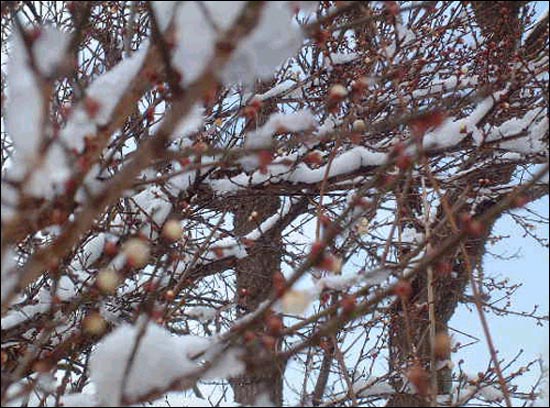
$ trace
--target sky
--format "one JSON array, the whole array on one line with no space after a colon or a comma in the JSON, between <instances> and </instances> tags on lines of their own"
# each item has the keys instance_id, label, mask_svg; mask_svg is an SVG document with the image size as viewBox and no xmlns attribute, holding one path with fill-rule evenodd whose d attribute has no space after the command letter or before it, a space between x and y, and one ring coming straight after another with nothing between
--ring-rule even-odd
<instances>
[{"instance_id":1,"label":"sky","mask_svg":"<svg viewBox=\"0 0 550 408\"><path fill-rule=\"evenodd\" d=\"M497 223L493 232L497 235L509 235L510 237L489 248L490 252L505 256L519 254L513 259L501 260L488 255L483 259L486 276L509 278L511 283L522 283L522 287L513 296L513 311L531 311L534 305L539 305L538 315L549 315L549 252L533 239L528 237L523 238L523 230L508 216L503 216ZM522 348L525 352L518 362L525 363L545 353L548 355L548 321L542 327L538 327L533 319L513 316L498 317L488 313L488 321L496 348L500 351L501 358L510 359ZM475 311L469 312L465 307L461 307L449 323L458 328L470 327L469 333L476 334L482 341L454 355L453 360L464 358L466 362L465 367L471 372L484 371L489 362L489 354L477 313ZM549 216L549 201L547 196L529 205L529 208L547 217ZM525 374L517 383L527 387L535 381L540 371L536 369ZM535 229L536 234L547 239L549 235L548 224ZM518 364L516 370L522 365Z\"/></svg>"},{"instance_id":2,"label":"sky","mask_svg":"<svg viewBox=\"0 0 550 408\"><path fill-rule=\"evenodd\" d=\"M487 276L509 280L509 284L521 283L521 287L512 296L512 310L519 312L529 312L538 304L537 316L548 316L550 312L549 291L550 283L549 256L548 247L543 247L533 238L524 236L524 230L508 215L503 215L497 222L493 230L495 236L502 235L508 237L488 247L483 262L484 271ZM509 361L515 357L521 348L524 352L510 369L515 371L525 364L542 356L548 364L550 334L548 320L540 327L534 319L518 316L496 316L492 313L487 313L487 319L494 344L501 358ZM470 311L466 306L460 305L450 322L450 326L467 332L479 338L478 342L460 350L451 357L455 365L460 359L464 359L463 370L474 374L480 371L485 371L490 362L490 355L478 315L472 305ZM536 382L540 374L539 365L533 365L532 369L513 382L523 391L528 390L530 386ZM550 205L548 195L528 205L528 209L548 219ZM548 241L549 237L549 224L536 225L533 234ZM548 12L548 2L536 2L537 19ZM385 361L376 365L379 372L375 375L383 375L388 366ZM455 333L454 339L463 343L469 343L470 339ZM526 209L515 210L518 214L527 215ZM492 294L494 300L499 298L499 294ZM546 381L546 395L550 394ZM490 254L502 256L502 260Z\"/></svg>"},{"instance_id":3,"label":"sky","mask_svg":"<svg viewBox=\"0 0 550 408\"><path fill-rule=\"evenodd\" d=\"M544 248L533 239L528 237L523 237L524 232L513 220L510 216L505 215L498 220L493 231L494 235L507 235L511 237L489 247L489 252L507 257L517 253L518 256L511 259L500 259L487 255L484 260L485 273L489 276L499 276L510 279L510 283L521 283L522 287L513 296L513 311L531 311L535 305L539 305L538 315L549 315L550 305L549 298L550 276L548 247ZM543 355L548 365L550 335L548 321L540 328L534 320L517 316L500 317L489 314L488 321L495 345L503 359L512 359L521 348L525 352L518 362L517 367ZM471 332L478 333L482 341L456 354L454 360L464 358L470 371L486 370L489 360L488 350L477 313L468 311L465 307L461 307L449 323L458 327L472 327ZM546 196L528 205L528 208L549 219L549 197ZM538 377L540 371L536 369L525 374L515 382L522 386L528 386L534 383ZM532 232L542 238L549 239L549 225L537 225ZM548 3L544 1L536 2L537 19L549 11ZM517 210L524 214L526 210ZM548 394L548 382L546 384Z\"/></svg>"}]
</instances>

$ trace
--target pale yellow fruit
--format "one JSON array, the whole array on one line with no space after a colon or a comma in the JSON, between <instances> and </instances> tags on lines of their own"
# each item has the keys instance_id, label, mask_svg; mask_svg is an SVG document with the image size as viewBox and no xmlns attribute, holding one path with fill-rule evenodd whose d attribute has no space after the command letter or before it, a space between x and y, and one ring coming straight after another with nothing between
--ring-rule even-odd
<instances>
[{"instance_id":1,"label":"pale yellow fruit","mask_svg":"<svg viewBox=\"0 0 550 408\"><path fill-rule=\"evenodd\" d=\"M288 290L284 295L281 300L281 305L284 312L290 314L302 314L307 308L311 302L311 296L308 292L304 291L296 290Z\"/></svg>"},{"instance_id":2,"label":"pale yellow fruit","mask_svg":"<svg viewBox=\"0 0 550 408\"><path fill-rule=\"evenodd\" d=\"M358 119L354 121L352 125L354 131L363 131L366 129L366 125L365 121L361 119Z\"/></svg>"},{"instance_id":3,"label":"pale yellow fruit","mask_svg":"<svg viewBox=\"0 0 550 408\"><path fill-rule=\"evenodd\" d=\"M336 84L331 87L329 91L329 95L332 97L339 98L343 98L348 95L348 91L347 90L344 86L340 84Z\"/></svg>"},{"instance_id":4,"label":"pale yellow fruit","mask_svg":"<svg viewBox=\"0 0 550 408\"><path fill-rule=\"evenodd\" d=\"M91 335L100 335L104 333L107 327L107 324L103 317L97 312L89 315L85 317L82 323L83 329L84 332Z\"/></svg>"},{"instance_id":5,"label":"pale yellow fruit","mask_svg":"<svg viewBox=\"0 0 550 408\"><path fill-rule=\"evenodd\" d=\"M111 294L115 293L120 281L118 273L111 269L104 269L99 272L96 278L96 284L98 288L102 293L107 294Z\"/></svg>"},{"instance_id":6,"label":"pale yellow fruit","mask_svg":"<svg viewBox=\"0 0 550 408\"><path fill-rule=\"evenodd\" d=\"M162 236L167 239L171 241L176 241L180 239L183 233L183 229L179 221L173 219L167 221L163 227L162 232Z\"/></svg>"},{"instance_id":7,"label":"pale yellow fruit","mask_svg":"<svg viewBox=\"0 0 550 408\"><path fill-rule=\"evenodd\" d=\"M142 240L137 238L132 238L125 243L123 252L131 266L138 268L142 267L146 265L149 259L150 253L150 248L148 244Z\"/></svg>"}]
</instances>

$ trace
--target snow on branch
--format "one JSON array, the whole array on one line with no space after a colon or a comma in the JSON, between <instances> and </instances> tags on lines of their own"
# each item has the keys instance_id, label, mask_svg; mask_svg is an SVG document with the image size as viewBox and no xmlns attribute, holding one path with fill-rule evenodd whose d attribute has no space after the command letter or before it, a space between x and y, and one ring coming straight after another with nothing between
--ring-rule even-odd
<instances>
[{"instance_id":1,"label":"snow on branch","mask_svg":"<svg viewBox=\"0 0 550 408\"><path fill-rule=\"evenodd\" d=\"M178 382L201 372L201 363L208 363L203 360L219 346L213 338L193 336L175 336L158 325L145 323L145 327L138 323L135 327L125 324L118 327L100 343L91 360L91 379L100 391L98 397L105 406L117 406L123 401L135 401L155 391L167 391ZM205 375L209 377L226 378L239 375L244 367L233 350L224 354ZM202 355L201 359L196 358Z\"/></svg>"},{"instance_id":2,"label":"snow on branch","mask_svg":"<svg viewBox=\"0 0 550 408\"><path fill-rule=\"evenodd\" d=\"M30 65L29 56L20 33L16 32L13 37L13 44L12 53L8 62L8 98L9 102L6 106L6 129L12 140L15 147L18 172L19 178L23 177L28 170L32 169L37 159L39 149L43 140L44 102L39 81Z\"/></svg>"},{"instance_id":3,"label":"snow on branch","mask_svg":"<svg viewBox=\"0 0 550 408\"><path fill-rule=\"evenodd\" d=\"M148 51L148 44L142 44L139 50L119 63L113 68L92 82L86 91L86 98L71 113L67 123L60 133L61 140L70 148L80 152L85 148L85 138L94 138L100 127L109 123L112 119L113 112L142 66Z\"/></svg>"},{"instance_id":4,"label":"snow on branch","mask_svg":"<svg viewBox=\"0 0 550 408\"><path fill-rule=\"evenodd\" d=\"M293 133L307 130L316 127L317 121L312 112L306 109L290 113L278 113L272 114L264 125L252 132L248 133L246 140L245 147L251 149L268 148L273 142L272 138L277 132L285 133L289 132Z\"/></svg>"},{"instance_id":5,"label":"snow on branch","mask_svg":"<svg viewBox=\"0 0 550 408\"><path fill-rule=\"evenodd\" d=\"M256 29L238 45L227 67L222 74L223 81L227 84L238 82L250 83L259 78L264 79L270 77L275 69L298 51L303 42L303 36L299 27L292 23L293 16L291 2L287 1L268 2L265 6Z\"/></svg>"}]
</instances>

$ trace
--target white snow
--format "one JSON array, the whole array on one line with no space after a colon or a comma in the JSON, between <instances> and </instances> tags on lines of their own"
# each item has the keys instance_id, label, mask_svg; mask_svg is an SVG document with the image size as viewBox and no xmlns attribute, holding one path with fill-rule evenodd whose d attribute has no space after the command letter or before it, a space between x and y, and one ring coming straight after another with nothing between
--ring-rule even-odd
<instances>
[{"instance_id":1,"label":"white snow","mask_svg":"<svg viewBox=\"0 0 550 408\"><path fill-rule=\"evenodd\" d=\"M212 379L211 380L223 378L230 378L242 375L245 371L245 365L242 360L243 356L243 350L236 348L224 349L218 344L213 344L204 355L204 357L208 362L215 361L211 368L209 368L202 378L206 380Z\"/></svg>"},{"instance_id":2,"label":"white snow","mask_svg":"<svg viewBox=\"0 0 550 408\"><path fill-rule=\"evenodd\" d=\"M43 98L39 84L30 66L28 56L20 34L16 31L12 38L13 45L12 52L7 65L7 93L8 101L5 105L5 122L7 132L13 142L16 151L15 166L18 176L23 177L27 171L32 169L36 162L37 157L41 142L44 117L43 106Z\"/></svg>"},{"instance_id":3,"label":"white snow","mask_svg":"<svg viewBox=\"0 0 550 408\"><path fill-rule=\"evenodd\" d=\"M112 113L141 68L148 50L148 43L144 42L139 49L128 58L124 59L109 71L99 77L90 84L86 91L86 97L98 104L98 110L92 118L85 109L86 101L76 107L70 116L66 125L60 132L60 139L69 147L81 152L84 148L84 139L95 135L98 127L108 124L111 120Z\"/></svg>"},{"instance_id":4,"label":"white snow","mask_svg":"<svg viewBox=\"0 0 550 408\"><path fill-rule=\"evenodd\" d=\"M126 387L122 393L124 376L133 349L138 338L139 328L124 324L105 337L92 355L90 367L91 371L91 378L98 390L100 402L108 406L120 405L122 395L137 398L154 390L164 388L177 379L191 372L199 366L189 359L193 354L204 349L206 345L202 342L197 342L192 338L188 345L184 338L178 339L162 328L152 324L147 327L145 333L141 339L126 381Z\"/></svg>"},{"instance_id":5,"label":"white snow","mask_svg":"<svg viewBox=\"0 0 550 408\"><path fill-rule=\"evenodd\" d=\"M401 22L401 16L397 16L395 25L397 41L392 41L384 50L385 53L388 59L392 59L397 56L395 55L398 50L397 43L399 43L401 48L406 46L415 40L416 36L412 31ZM396 61L400 59L397 57Z\"/></svg>"},{"instance_id":6,"label":"white snow","mask_svg":"<svg viewBox=\"0 0 550 408\"><path fill-rule=\"evenodd\" d=\"M94 119L95 123L100 126L105 125L111 120L111 114L132 81L136 76L142 66L148 51L148 41L141 44L140 49L135 52L128 58L124 59L113 68L105 74L96 79L88 88L86 94L98 102L100 106L98 114Z\"/></svg>"},{"instance_id":7,"label":"white snow","mask_svg":"<svg viewBox=\"0 0 550 408\"><path fill-rule=\"evenodd\" d=\"M104 248L106 241L106 234L102 232L89 239L85 244L79 254L79 258L83 261L81 265L83 269L85 269L94 264L103 254Z\"/></svg>"},{"instance_id":8,"label":"white snow","mask_svg":"<svg viewBox=\"0 0 550 408\"><path fill-rule=\"evenodd\" d=\"M345 64L353 61L357 59L360 55L357 53L331 53L330 55L330 59L326 58L325 63L325 65L330 65L330 61L332 61L332 65L336 65Z\"/></svg>"},{"instance_id":9,"label":"white snow","mask_svg":"<svg viewBox=\"0 0 550 408\"><path fill-rule=\"evenodd\" d=\"M272 142L272 137L277 131L281 130L287 132L297 132L306 130L316 126L317 122L314 116L310 110L305 109L290 113L275 113L271 115L265 124L258 129L248 133L245 145L246 148L255 149L269 147Z\"/></svg>"},{"instance_id":10,"label":"white snow","mask_svg":"<svg viewBox=\"0 0 550 408\"><path fill-rule=\"evenodd\" d=\"M59 402L59 405L56 405L56 400L55 396L51 394L56 394L54 389L49 395L45 395L43 389L38 387L28 394L24 391L28 386L28 381L20 381L20 382L10 387L8 393L8 402L2 406L11 407L19 407L24 406L33 407L37 407L41 406L46 407L55 407L59 406L70 407L96 407L100 405L95 394L86 393L62 395ZM16 397L16 395L24 395L22 396Z\"/></svg>"},{"instance_id":11,"label":"white snow","mask_svg":"<svg viewBox=\"0 0 550 408\"><path fill-rule=\"evenodd\" d=\"M155 238L157 235L157 229L163 225L166 219L172 210L172 206L166 194L157 186L152 186L133 196L131 200L133 205L132 206L136 213L136 217L143 222L142 232L149 238Z\"/></svg>"},{"instance_id":12,"label":"white snow","mask_svg":"<svg viewBox=\"0 0 550 408\"><path fill-rule=\"evenodd\" d=\"M487 400L490 401L499 401L505 398L503 394L502 391L495 387L490 385L482 387L479 391L479 394Z\"/></svg>"},{"instance_id":13,"label":"white snow","mask_svg":"<svg viewBox=\"0 0 550 408\"><path fill-rule=\"evenodd\" d=\"M386 381L380 381L376 378L366 380L360 380L356 381L353 385L353 390L357 396L364 397L386 394L393 394L395 391L391 385Z\"/></svg>"},{"instance_id":14,"label":"white snow","mask_svg":"<svg viewBox=\"0 0 550 408\"><path fill-rule=\"evenodd\" d=\"M232 193L249 186L259 185L269 180L272 183L284 182L314 184L322 181L326 175L330 178L342 175L350 174L364 167L377 166L383 165L387 159L387 155L384 153L374 152L362 146L357 146L342 153L333 160L329 168L328 164L318 168L312 169L304 163L300 163L290 170L286 167L277 162L267 166L268 174L263 174L258 171L254 172L251 176L242 173L229 179L218 179L208 180L210 187L219 194L223 194ZM278 158L279 162L286 158L294 161L296 157L292 156L285 157L283 156Z\"/></svg>"},{"instance_id":15,"label":"white snow","mask_svg":"<svg viewBox=\"0 0 550 408\"><path fill-rule=\"evenodd\" d=\"M160 31L165 31L170 23L172 18L174 14L175 9L178 3L177 1L152 1L151 5L157 21Z\"/></svg>"},{"instance_id":16,"label":"white snow","mask_svg":"<svg viewBox=\"0 0 550 408\"><path fill-rule=\"evenodd\" d=\"M104 338L92 355L90 366L91 370L91 378L98 390L98 397L101 403L107 406L120 405L123 396L127 398L136 399L156 390L166 389L176 381L195 372L200 368L199 361L193 361L193 357L200 353L205 351L214 344L211 338L192 336L174 336L162 327L149 323L143 336L139 337L139 327L126 324L120 326ZM222 364L222 368L210 372L212 376L223 377L240 372L243 367L234 367L239 365L234 353L227 353L225 364L231 363L233 368ZM137 339L139 342L136 353L126 379L124 377L129 358L136 343ZM125 381L126 388L122 390Z\"/></svg>"},{"instance_id":17,"label":"white snow","mask_svg":"<svg viewBox=\"0 0 550 408\"><path fill-rule=\"evenodd\" d=\"M192 185L195 180L196 176L196 171L189 171L181 172L182 168L181 164L177 162L172 163L175 173L180 172L178 175L171 177L167 185L172 195L177 195L186 190Z\"/></svg>"},{"instance_id":18,"label":"white snow","mask_svg":"<svg viewBox=\"0 0 550 408\"><path fill-rule=\"evenodd\" d=\"M391 275L391 271L387 269L376 269L366 272L349 272L342 275L329 275L317 280L315 284L315 288L312 290L314 294L320 294L324 289L343 290L348 289L355 285L360 283L365 286L372 285L378 285L384 282Z\"/></svg>"},{"instance_id":19,"label":"white snow","mask_svg":"<svg viewBox=\"0 0 550 408\"><path fill-rule=\"evenodd\" d=\"M401 242L406 243L418 244L424 241L424 234L418 232L413 228L405 227L402 232L401 235Z\"/></svg>"},{"instance_id":20,"label":"white snow","mask_svg":"<svg viewBox=\"0 0 550 408\"><path fill-rule=\"evenodd\" d=\"M259 78L264 79L272 75L275 68L298 51L302 43L303 36L297 25L292 24L293 14L292 9L288 1L268 2L263 9L259 23L252 33L242 40L233 54L222 75L223 82L228 85L237 82L250 83Z\"/></svg>"},{"instance_id":21,"label":"white snow","mask_svg":"<svg viewBox=\"0 0 550 408\"><path fill-rule=\"evenodd\" d=\"M24 188L24 192L36 197L41 197L51 199L54 195L62 190L63 183L70 177L70 170L68 166L66 153L59 144L53 144L47 152L40 166L34 168L28 181Z\"/></svg>"},{"instance_id":22,"label":"white snow","mask_svg":"<svg viewBox=\"0 0 550 408\"><path fill-rule=\"evenodd\" d=\"M172 140L183 142L183 146L187 146L191 144L188 138L191 135L197 132L202 126L204 122L204 107L200 106L199 104L195 104L191 109L189 113L179 122L174 131L172 136Z\"/></svg>"},{"instance_id":23,"label":"white snow","mask_svg":"<svg viewBox=\"0 0 550 408\"><path fill-rule=\"evenodd\" d=\"M148 401L145 406L155 407L198 407L198 408L215 406L224 407L236 407L241 406L236 403L224 401L217 402L190 396L186 396L180 392L170 392L160 398L153 401ZM144 406L143 404L137 404L132 406L140 407Z\"/></svg>"},{"instance_id":24,"label":"white snow","mask_svg":"<svg viewBox=\"0 0 550 408\"><path fill-rule=\"evenodd\" d=\"M17 283L17 279L16 260L15 262L16 256L14 249L9 248L2 257L2 261L0 265L1 271L0 300L3 305L3 299L13 290Z\"/></svg>"},{"instance_id":25,"label":"white snow","mask_svg":"<svg viewBox=\"0 0 550 408\"><path fill-rule=\"evenodd\" d=\"M204 323L215 319L217 312L215 308L204 306L196 306L191 308L186 312L189 317L195 318Z\"/></svg>"},{"instance_id":26,"label":"white snow","mask_svg":"<svg viewBox=\"0 0 550 408\"><path fill-rule=\"evenodd\" d=\"M542 116L540 110L529 110L523 117L510 119L491 131L484 142L492 142L502 140L498 145L499 148L518 153L525 154L530 154L543 152L547 152L547 146L544 141L547 136L549 127L548 116Z\"/></svg>"},{"instance_id":27,"label":"white snow","mask_svg":"<svg viewBox=\"0 0 550 408\"><path fill-rule=\"evenodd\" d=\"M93 394L85 394L70 394L62 396L60 400L62 406L69 407L95 407L99 406L99 404L97 396ZM53 402L52 404L47 406L54 406Z\"/></svg>"},{"instance_id":28,"label":"white snow","mask_svg":"<svg viewBox=\"0 0 550 408\"><path fill-rule=\"evenodd\" d=\"M325 135L329 134L335 130L335 128L341 124L341 120L332 117L328 117L325 121L317 130L316 135L319 137L325 136Z\"/></svg>"},{"instance_id":29,"label":"white snow","mask_svg":"<svg viewBox=\"0 0 550 408\"><path fill-rule=\"evenodd\" d=\"M83 108L79 106L71 115L66 125L62 130L60 136L63 141L71 148L81 151L84 149L84 137L91 135L95 135L97 129L96 125L89 117Z\"/></svg>"},{"instance_id":30,"label":"white snow","mask_svg":"<svg viewBox=\"0 0 550 408\"><path fill-rule=\"evenodd\" d=\"M5 119L7 132L13 142L15 148L14 167L10 169L9 176L19 180L36 167L43 137L44 121L44 112L42 88L30 65L29 57L19 32L14 32L12 39L13 44L11 56L8 60L7 91L9 103L5 105ZM32 50L36 65L39 72L46 76L51 76L64 55L68 40L67 35L51 27L43 27L41 34L33 45ZM47 166L49 157L46 157L46 163L44 173L40 178L39 188L30 187L26 186L26 191L36 196L50 196L52 185L58 180ZM55 170L63 171L64 160L55 160Z\"/></svg>"},{"instance_id":31,"label":"white snow","mask_svg":"<svg viewBox=\"0 0 550 408\"><path fill-rule=\"evenodd\" d=\"M467 117L461 119L457 119L453 117L447 118L442 124L432 131L424 135L423 142L424 148L428 149L439 148L447 148L458 145L469 133L477 129L477 125L493 107L495 102L506 91L500 91L483 99Z\"/></svg>"},{"instance_id":32,"label":"white snow","mask_svg":"<svg viewBox=\"0 0 550 408\"><path fill-rule=\"evenodd\" d=\"M432 80L430 84L414 90L412 93L412 97L416 99L434 95L435 96L440 95L441 97L450 92L468 88L475 87L478 83L478 76L458 77L454 74L449 77L442 80L438 75Z\"/></svg>"},{"instance_id":33,"label":"white snow","mask_svg":"<svg viewBox=\"0 0 550 408\"><path fill-rule=\"evenodd\" d=\"M223 253L222 258L233 256L239 259L242 259L248 256L245 246L241 242L246 240L251 241L255 241L257 240L272 228L280 221L280 219L287 215L291 208L291 201L287 200L279 211L266 219L259 227L237 240L232 237L225 238L217 242L206 255L205 259L212 260L216 260L221 258L216 254L215 248L222 249Z\"/></svg>"},{"instance_id":34,"label":"white snow","mask_svg":"<svg viewBox=\"0 0 550 408\"><path fill-rule=\"evenodd\" d=\"M333 160L329 167L329 163L323 166L315 169L310 169L307 165L300 163L293 172L285 178L289 181L296 183L302 183L313 184L322 181L328 173L328 178L348 174L358 170L363 167L374 166L379 166L385 163L387 156L385 153L374 152L362 146L358 146L342 153Z\"/></svg>"},{"instance_id":35,"label":"white snow","mask_svg":"<svg viewBox=\"0 0 550 408\"><path fill-rule=\"evenodd\" d=\"M68 57L66 54L70 40L70 36L66 33L49 26L41 27L41 33L33 45L33 52L38 70L46 77L51 77L59 66L63 63L64 59Z\"/></svg>"},{"instance_id":36,"label":"white snow","mask_svg":"<svg viewBox=\"0 0 550 408\"><path fill-rule=\"evenodd\" d=\"M182 85L187 86L196 80L206 69L215 52L215 47L218 36L232 26L235 20L239 15L245 3L244 1L223 2L207 1L202 3L208 12L209 18L205 16L204 12L198 3L193 1L185 3L177 9L175 18L176 26L176 48L172 57L173 66L182 74Z\"/></svg>"},{"instance_id":37,"label":"white snow","mask_svg":"<svg viewBox=\"0 0 550 408\"><path fill-rule=\"evenodd\" d=\"M51 296L47 290L43 288L36 296L36 303L26 305L20 308L14 308L7 313L1 320L0 324L2 330L7 330L31 319L38 314L47 312L51 306Z\"/></svg>"},{"instance_id":38,"label":"white snow","mask_svg":"<svg viewBox=\"0 0 550 408\"><path fill-rule=\"evenodd\" d=\"M262 101L278 96L283 93L284 93L297 84L291 80L286 80L274 86L274 87L264 93L255 95L254 98L258 99Z\"/></svg>"},{"instance_id":39,"label":"white snow","mask_svg":"<svg viewBox=\"0 0 550 408\"><path fill-rule=\"evenodd\" d=\"M85 203L89 197L93 197L98 195L103 189L106 181L102 180L103 173L102 168L100 164L96 163L90 169L83 180L82 185L78 190L75 195L75 201L79 203Z\"/></svg>"},{"instance_id":40,"label":"white snow","mask_svg":"<svg viewBox=\"0 0 550 408\"><path fill-rule=\"evenodd\" d=\"M2 222L6 222L12 219L16 212L16 208L19 202L19 195L16 189L4 181L2 179L1 186L1 209L0 214Z\"/></svg>"},{"instance_id":41,"label":"white snow","mask_svg":"<svg viewBox=\"0 0 550 408\"><path fill-rule=\"evenodd\" d=\"M408 27L402 24L398 19L396 22L395 29L396 27L397 34L399 41L404 42L403 46L409 43L415 41L416 37L415 33Z\"/></svg>"},{"instance_id":42,"label":"white snow","mask_svg":"<svg viewBox=\"0 0 550 408\"><path fill-rule=\"evenodd\" d=\"M61 301L68 301L77 295L77 288L72 280L67 276L65 275L59 278L56 294Z\"/></svg>"}]
</instances>

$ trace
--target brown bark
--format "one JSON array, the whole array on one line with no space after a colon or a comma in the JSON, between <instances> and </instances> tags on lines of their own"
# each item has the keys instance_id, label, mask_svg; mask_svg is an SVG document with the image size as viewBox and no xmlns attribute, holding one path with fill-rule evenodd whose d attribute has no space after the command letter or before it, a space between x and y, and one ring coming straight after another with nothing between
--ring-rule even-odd
<instances>
[{"instance_id":1,"label":"brown bark","mask_svg":"<svg viewBox=\"0 0 550 408\"><path fill-rule=\"evenodd\" d=\"M495 44L495 53L488 56L493 57L490 62L499 65L504 64L509 61L517 46L517 42L521 34L521 25L518 17L519 9L528 2L520 1L495 1L491 2L483 1L472 1L471 4L475 17L477 23L480 27L481 31L488 41Z\"/></svg>"},{"instance_id":2,"label":"brown bark","mask_svg":"<svg viewBox=\"0 0 550 408\"><path fill-rule=\"evenodd\" d=\"M241 307L240 314L245 314L256 309L271 294L273 274L280 269L281 253L281 238L280 231L275 230L266 233L249 248L249 256L238 263L236 269L238 294L245 290L248 295L239 297L239 302ZM271 364L265 364L261 367L254 367L249 364L246 374L231 381L235 396L235 401L242 404L254 404L260 395L267 394L270 400L277 405L282 405L282 397L284 365L274 360ZM264 220L276 213L279 208L279 198L275 196L259 196L255 197L247 197L246 201L238 198L236 200L237 206L234 212L234 231L239 236L243 236L255 229ZM254 210L258 215L252 219L250 215Z\"/></svg>"},{"instance_id":3,"label":"brown bark","mask_svg":"<svg viewBox=\"0 0 550 408\"><path fill-rule=\"evenodd\" d=\"M407 367L413 360L428 369L431 355L429 330L430 324L428 313L428 281L427 272L417 275L412 281L412 294L407 303L404 311L401 302L397 301L392 305L392 317L389 336L390 360L390 370L396 374L394 385L398 392L403 386L403 381L396 375L406 373ZM453 274L434 272L434 281L436 332L448 334L448 323L462 298L470 279L470 266L473 270L481 263L485 250L486 242L496 221L495 218L485 225L482 235L468 237L464 242L465 254L459 249L439 261L443 264L451 265ZM473 209L474 217L480 217L496 203L490 199L479 204L474 208L469 204L460 204L460 196L468 186L475 186L480 177L490 177L493 185L507 184L512 176L514 165L504 164L490 174L484 169L473 172L465 179L464 184L447 193L442 200L448 204L447 208L453 208L453 216L462 213L470 213ZM441 206L435 224L431 227L435 230L432 242L441 242L456 232L448 220L440 229L436 226L450 214ZM452 372L451 368L443 368L437 372L438 385L437 394L448 394L451 388ZM427 406L415 404L423 399L413 394L397 394L389 401L387 406Z\"/></svg>"},{"instance_id":4,"label":"brown bark","mask_svg":"<svg viewBox=\"0 0 550 408\"><path fill-rule=\"evenodd\" d=\"M430 322L428 314L428 294L427 287L428 283L427 272L419 274L411 283L412 287L412 295L406 303L405 311L400 301L396 300L392 307L392 317L389 336L390 358L390 370L395 373L405 374L408 366L413 360L429 370L431 356L430 335ZM453 265L453 274L440 276L435 273L434 286L435 300L436 332L448 334L448 322L454 313L469 280L469 272L466 266L469 262L472 266L478 265L484 252L487 234L483 237L468 239L465 244L469 258L468 262L459 253L444 258L440 261ZM423 399L418 396L410 394L396 394L389 402L387 406L429 406L427 405L413 405ZM452 371L446 368L437 372L438 386L437 394L445 394L450 392ZM446 225L434 241L443 240L454 232L450 225ZM398 392L403 388L403 381L399 378L395 378L394 385ZM456 193L446 197L450 199Z\"/></svg>"},{"instance_id":5,"label":"brown bark","mask_svg":"<svg viewBox=\"0 0 550 408\"><path fill-rule=\"evenodd\" d=\"M281 231L275 228L265 233L248 248L248 256L237 263L236 269L240 309L238 314L243 315L255 310L262 302L268 298L272 291L273 274L280 269L281 256L282 252ZM285 363L274 359L270 363L259 366L255 366L253 361L247 361L247 371L245 375L229 380L235 395L235 401L245 405L253 405L260 396L265 395L277 406L281 406L283 401L283 378ZM234 232L236 236L242 237L257 228L267 219L278 212L280 205L280 198L275 195L257 195L246 193L230 200L229 204L233 208L234 222ZM261 109L255 121L251 120L247 127L249 130L266 122L268 116L276 110L276 104L268 104ZM258 92L269 89L272 84L261 85ZM255 350L263 354L272 352L268 350ZM281 344L277 344L277 350ZM245 290L246 296L242 295Z\"/></svg>"},{"instance_id":6,"label":"brown bark","mask_svg":"<svg viewBox=\"0 0 550 408\"><path fill-rule=\"evenodd\" d=\"M414 360L428 369L431 359L430 330L430 322L428 314L428 272L417 275L411 283L413 291L403 310L403 304L398 300L393 304L389 338L390 360L390 370L395 373L394 385L397 391L401 391L404 382L396 375L405 373L407 364ZM458 250L454 255L445 257L440 262L451 265L454 273L450 276L434 276L436 331L448 334L448 323L455 311L469 281L471 272L481 263L485 250L486 241L496 220L492 220L481 236L468 238L464 243L465 253ZM499 45L491 55L488 62L504 72L516 49L520 31L518 13L524 2L471 2L476 20L488 42ZM483 170L472 172L465 184L447 192L443 199L451 206L457 203L461 194L468 188L475 185L479 177L489 177L491 185L506 184L512 176L513 166L506 165L490 174ZM387 403L388 407L409 406L429 406L428 401L418 395L396 393ZM446 394L450 392L452 383L452 369L444 368L437 372L437 394ZM453 226L448 222L435 236L433 242L440 242L455 232ZM410 214L417 214L419 206L413 195L409 193L406 206ZM488 200L474 209L475 216L480 216L495 203ZM448 215L442 205L438 213L438 221L443 220ZM471 205L464 205L461 210L468 213L472 210Z\"/></svg>"},{"instance_id":7,"label":"brown bark","mask_svg":"<svg viewBox=\"0 0 550 408\"><path fill-rule=\"evenodd\" d=\"M484 72L481 76L483 82L490 84L497 80L497 82L507 79L509 72L509 64L513 59L520 41L522 26L518 15L521 8L528 2L516 1L496 1L492 2L482 1L472 1L471 4L476 22L479 25L481 32L485 38L485 43L487 48L486 61L486 66L483 70Z\"/></svg>"}]
</instances>

